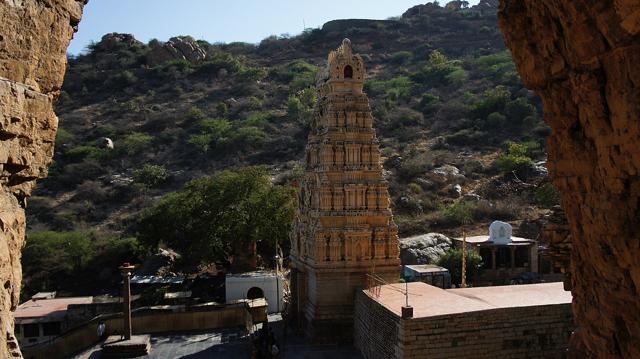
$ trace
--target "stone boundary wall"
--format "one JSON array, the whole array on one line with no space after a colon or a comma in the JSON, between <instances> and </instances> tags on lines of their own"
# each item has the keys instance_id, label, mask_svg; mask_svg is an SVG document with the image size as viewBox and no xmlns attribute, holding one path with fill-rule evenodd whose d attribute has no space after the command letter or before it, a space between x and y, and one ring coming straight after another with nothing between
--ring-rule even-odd
<instances>
[{"instance_id":1,"label":"stone boundary wall","mask_svg":"<svg viewBox=\"0 0 640 359\"><path fill-rule=\"evenodd\" d=\"M570 304L565 304L503 308L431 317L403 320L363 292L356 298L355 345L366 359L413 358L445 359L450 358L539 358L543 359L565 358L570 334L574 328Z\"/></svg>"},{"instance_id":2,"label":"stone boundary wall","mask_svg":"<svg viewBox=\"0 0 640 359\"><path fill-rule=\"evenodd\" d=\"M250 331L253 324L252 315L245 306L220 307L205 310L178 312L170 312L159 310L132 313L132 328L134 334L143 334L170 332L191 331L238 327L243 327ZM75 328L59 337L51 343L29 347L23 345L22 352L25 359L60 359L67 358L76 353L98 343L97 326L101 321L105 323L107 335L122 333L122 313L113 315L101 316L96 318L79 327Z\"/></svg>"},{"instance_id":3,"label":"stone boundary wall","mask_svg":"<svg viewBox=\"0 0 640 359\"><path fill-rule=\"evenodd\" d=\"M354 316L354 346L359 349L365 358L370 359L395 358L398 347L398 331L400 324L400 318L382 305L370 297L363 291L359 291L356 295L355 311Z\"/></svg>"}]
</instances>

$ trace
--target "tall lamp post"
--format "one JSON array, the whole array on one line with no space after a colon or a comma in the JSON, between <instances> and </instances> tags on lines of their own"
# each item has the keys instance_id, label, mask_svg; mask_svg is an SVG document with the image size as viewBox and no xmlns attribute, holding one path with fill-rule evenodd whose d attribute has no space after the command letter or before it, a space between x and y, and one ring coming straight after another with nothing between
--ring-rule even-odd
<instances>
[{"instance_id":1,"label":"tall lamp post","mask_svg":"<svg viewBox=\"0 0 640 359\"><path fill-rule=\"evenodd\" d=\"M280 260L281 258L279 254L275 254L277 255L274 257L275 261L275 265L276 283L276 296L277 306L276 308L277 312L280 312L280 298L279 277L279 272Z\"/></svg>"},{"instance_id":2,"label":"tall lamp post","mask_svg":"<svg viewBox=\"0 0 640 359\"><path fill-rule=\"evenodd\" d=\"M123 335L125 340L130 340L132 335L131 314L131 297L130 282L131 272L135 267L126 261L122 266L119 267L123 277Z\"/></svg>"},{"instance_id":3,"label":"tall lamp post","mask_svg":"<svg viewBox=\"0 0 640 359\"><path fill-rule=\"evenodd\" d=\"M463 229L463 237L462 258L462 266L461 281L461 285L462 289L467 287L466 278L466 264L467 266L466 259L466 233Z\"/></svg>"}]
</instances>

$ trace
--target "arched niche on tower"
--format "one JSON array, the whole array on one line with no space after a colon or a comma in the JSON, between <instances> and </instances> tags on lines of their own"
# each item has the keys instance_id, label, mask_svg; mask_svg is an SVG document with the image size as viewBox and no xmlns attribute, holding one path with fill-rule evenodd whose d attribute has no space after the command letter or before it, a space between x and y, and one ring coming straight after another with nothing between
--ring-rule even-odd
<instances>
[{"instance_id":1,"label":"arched niche on tower","mask_svg":"<svg viewBox=\"0 0 640 359\"><path fill-rule=\"evenodd\" d=\"M353 77L353 69L351 65L346 65L344 68L343 73L343 77L346 79L352 79Z\"/></svg>"}]
</instances>

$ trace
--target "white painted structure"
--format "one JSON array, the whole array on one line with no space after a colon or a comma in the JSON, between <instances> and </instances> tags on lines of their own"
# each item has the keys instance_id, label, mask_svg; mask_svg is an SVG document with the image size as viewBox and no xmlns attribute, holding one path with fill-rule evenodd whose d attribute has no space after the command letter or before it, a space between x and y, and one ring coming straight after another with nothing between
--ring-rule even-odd
<instances>
[{"instance_id":1,"label":"white painted structure","mask_svg":"<svg viewBox=\"0 0 640 359\"><path fill-rule=\"evenodd\" d=\"M506 245L512 242L512 226L508 223L496 220L491 223L489 229L489 241L491 241L495 244L502 244Z\"/></svg>"},{"instance_id":2,"label":"white painted structure","mask_svg":"<svg viewBox=\"0 0 640 359\"><path fill-rule=\"evenodd\" d=\"M268 305L267 309L268 313L272 313L281 312L284 306L283 303L283 287L284 279L281 274L276 277L276 273L272 271L258 271L238 274L227 274L225 282L226 302L242 299L253 299L263 297L266 299Z\"/></svg>"}]
</instances>

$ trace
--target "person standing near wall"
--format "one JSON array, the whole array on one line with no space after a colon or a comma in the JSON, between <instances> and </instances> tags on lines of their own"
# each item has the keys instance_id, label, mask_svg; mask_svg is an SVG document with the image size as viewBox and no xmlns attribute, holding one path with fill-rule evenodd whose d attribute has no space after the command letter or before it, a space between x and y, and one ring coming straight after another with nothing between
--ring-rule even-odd
<instances>
[{"instance_id":1,"label":"person standing near wall","mask_svg":"<svg viewBox=\"0 0 640 359\"><path fill-rule=\"evenodd\" d=\"M99 340L103 340L106 339L106 325L105 323L101 321L98 325L97 328L97 332Z\"/></svg>"}]
</instances>

